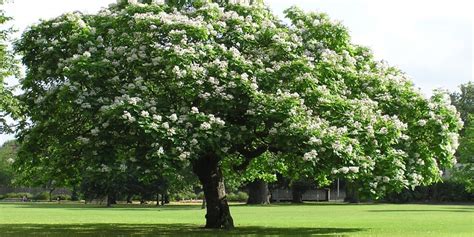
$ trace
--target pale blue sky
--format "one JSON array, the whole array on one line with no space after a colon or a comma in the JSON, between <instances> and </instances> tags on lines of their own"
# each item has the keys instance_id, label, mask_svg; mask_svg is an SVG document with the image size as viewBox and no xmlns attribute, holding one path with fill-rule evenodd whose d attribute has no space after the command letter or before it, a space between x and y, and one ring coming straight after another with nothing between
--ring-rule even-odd
<instances>
[{"instance_id":1,"label":"pale blue sky","mask_svg":"<svg viewBox=\"0 0 474 237\"><path fill-rule=\"evenodd\" d=\"M265 0L270 7L277 13L281 15L283 10L291 6L295 5L307 11L315 11L326 12L334 19L342 21L350 30L353 42L370 47L378 59L385 59L389 64L397 66L410 75L416 85L426 94L437 88L444 88L450 90L456 90L459 84L474 81L473 40L474 29L472 11L474 4L469 0L322 0ZM59 15L65 12L78 10L92 14L116 0L14 0L4 7L7 14L14 17L14 25L21 31L41 18L48 19ZM0 145L13 136L0 135Z\"/></svg>"}]
</instances>

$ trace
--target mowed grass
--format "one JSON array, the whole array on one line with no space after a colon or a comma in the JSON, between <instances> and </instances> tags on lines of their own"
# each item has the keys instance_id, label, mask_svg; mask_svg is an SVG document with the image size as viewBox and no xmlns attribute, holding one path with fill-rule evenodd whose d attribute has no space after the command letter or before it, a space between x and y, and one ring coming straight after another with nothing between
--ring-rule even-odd
<instances>
[{"instance_id":1,"label":"mowed grass","mask_svg":"<svg viewBox=\"0 0 474 237\"><path fill-rule=\"evenodd\" d=\"M121 205L111 208L91 205L77 204L0 204L0 237L7 236L45 236L49 237L64 236L97 236L101 237L118 236L407 236L427 236L431 237L442 236L474 236L474 205L419 205L361 204L357 205L324 203L296 205L285 204L261 206L233 205L231 211L237 228L231 231L203 229L205 211L200 209L199 205L174 205L162 207L156 207L132 205Z\"/></svg>"}]
</instances>

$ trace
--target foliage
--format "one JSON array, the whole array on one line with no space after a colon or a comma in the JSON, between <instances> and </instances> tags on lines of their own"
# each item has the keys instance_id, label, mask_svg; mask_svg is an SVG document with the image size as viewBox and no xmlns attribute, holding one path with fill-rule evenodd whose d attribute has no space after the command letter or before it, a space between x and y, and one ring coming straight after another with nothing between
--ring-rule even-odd
<instances>
[{"instance_id":1,"label":"foliage","mask_svg":"<svg viewBox=\"0 0 474 237\"><path fill-rule=\"evenodd\" d=\"M21 148L15 164L24 177L38 177L40 181L52 178L60 184L77 183L84 176L120 184L120 177L127 173L138 173L142 179L156 180L162 177L172 186L184 183L184 174L205 172L210 177L219 176L221 167L228 169L225 173L243 174L255 159L268 152L265 160L294 180L310 178L324 184L337 177L361 181L361 190L377 197L389 191L440 181L440 170L453 165L459 129L463 126L446 93L437 92L429 99L424 97L400 70L374 60L368 49L352 44L347 29L322 13L306 13L294 6L284 13L291 23L285 25L262 4L235 4L197 0L178 10L173 4L143 4L132 1L119 3L94 15L69 13L33 26L24 33L16 48L29 71L21 82L24 93L19 97L27 116L19 135ZM209 165L198 165L203 161L217 164L216 170L208 170ZM217 188L224 187L214 182L205 183L202 178L203 185L212 184ZM258 170L266 167L257 164L253 167Z\"/></svg>"},{"instance_id":2,"label":"foliage","mask_svg":"<svg viewBox=\"0 0 474 237\"><path fill-rule=\"evenodd\" d=\"M67 194L62 194L58 195L55 195L55 199L56 201L58 197L60 200L71 200L71 196Z\"/></svg>"},{"instance_id":3,"label":"foliage","mask_svg":"<svg viewBox=\"0 0 474 237\"><path fill-rule=\"evenodd\" d=\"M35 200L43 200L41 201L49 200L49 192L42 192L38 193L34 195L33 195L32 199Z\"/></svg>"},{"instance_id":4,"label":"foliage","mask_svg":"<svg viewBox=\"0 0 474 237\"><path fill-rule=\"evenodd\" d=\"M30 193L22 192L18 193L8 193L3 196L6 198L19 198L28 197L26 198L30 199L34 196Z\"/></svg>"},{"instance_id":5,"label":"foliage","mask_svg":"<svg viewBox=\"0 0 474 237\"><path fill-rule=\"evenodd\" d=\"M10 186L15 178L15 174L13 168L12 169L12 164L16 158L16 151L18 146L17 142L13 141L8 141L3 144L0 148L0 186Z\"/></svg>"},{"instance_id":6,"label":"foliage","mask_svg":"<svg viewBox=\"0 0 474 237\"><path fill-rule=\"evenodd\" d=\"M474 194L474 113L470 115L470 116L465 127L463 134L460 140L460 145L458 153L459 159L459 164L456 168L453 177L456 181L465 185L466 190Z\"/></svg>"},{"instance_id":7,"label":"foliage","mask_svg":"<svg viewBox=\"0 0 474 237\"><path fill-rule=\"evenodd\" d=\"M460 145L459 149L457 153L459 165L456 167L453 179L464 184L469 192L474 193L474 82L469 82L460 86L460 93L452 93L453 103L457 108L461 115L461 118L465 121L465 126L461 132Z\"/></svg>"},{"instance_id":8,"label":"foliage","mask_svg":"<svg viewBox=\"0 0 474 237\"><path fill-rule=\"evenodd\" d=\"M455 92L451 94L451 96L453 104L461 114L461 119L466 122L470 120L469 117L473 115L474 113L474 82L469 82L460 86L460 92Z\"/></svg>"},{"instance_id":9,"label":"foliage","mask_svg":"<svg viewBox=\"0 0 474 237\"><path fill-rule=\"evenodd\" d=\"M229 193L227 196L228 200L234 202L246 202L248 200L249 196L247 193L240 191L236 193Z\"/></svg>"},{"instance_id":10,"label":"foliage","mask_svg":"<svg viewBox=\"0 0 474 237\"><path fill-rule=\"evenodd\" d=\"M9 48L9 36L12 31L12 29L5 26L6 23L12 19L5 15L4 9L0 9L0 134L12 131L7 121L8 116L17 116L19 112L18 104L12 93L13 88L9 88L4 80L12 76L18 76L18 68L17 61ZM2 0L0 2L0 7L5 2Z\"/></svg>"},{"instance_id":11,"label":"foliage","mask_svg":"<svg viewBox=\"0 0 474 237\"><path fill-rule=\"evenodd\" d=\"M176 193L172 193L170 197L172 200L177 201L193 200L197 199L197 194L194 193L194 192L187 190L188 191L183 191Z\"/></svg>"},{"instance_id":12,"label":"foliage","mask_svg":"<svg viewBox=\"0 0 474 237\"><path fill-rule=\"evenodd\" d=\"M454 181L446 180L446 181L430 185L431 186L424 186L418 187L413 190L406 189L399 193L391 193L387 195L384 199L384 201L399 203L422 202L474 202L474 195L466 191L466 187L464 185Z\"/></svg>"}]
</instances>

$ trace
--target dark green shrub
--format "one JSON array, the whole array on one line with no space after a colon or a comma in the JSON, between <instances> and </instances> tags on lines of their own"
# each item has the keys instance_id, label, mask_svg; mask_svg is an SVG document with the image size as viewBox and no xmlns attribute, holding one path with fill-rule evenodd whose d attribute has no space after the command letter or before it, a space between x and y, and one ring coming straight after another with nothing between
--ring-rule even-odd
<instances>
[{"instance_id":1,"label":"dark green shrub","mask_svg":"<svg viewBox=\"0 0 474 237\"><path fill-rule=\"evenodd\" d=\"M193 192L189 191L184 191L174 194L171 195L171 199L177 201L189 200L193 200L197 199L197 195Z\"/></svg>"},{"instance_id":2,"label":"dark green shrub","mask_svg":"<svg viewBox=\"0 0 474 237\"><path fill-rule=\"evenodd\" d=\"M474 193L468 193L465 188L462 184L451 181L443 181L445 182L433 184L434 185L426 186L417 187L413 190L403 190L398 193L390 193L385 197L383 201L397 203L420 202L470 202L474 201Z\"/></svg>"},{"instance_id":3,"label":"dark green shrub","mask_svg":"<svg viewBox=\"0 0 474 237\"><path fill-rule=\"evenodd\" d=\"M5 198L19 198L28 197L26 198L30 199L34 196L32 194L28 193L21 192L19 193L7 193L5 196Z\"/></svg>"},{"instance_id":4,"label":"dark green shrub","mask_svg":"<svg viewBox=\"0 0 474 237\"><path fill-rule=\"evenodd\" d=\"M248 194L244 192L239 192L235 193L231 193L227 194L227 199L228 201L237 202L246 202L248 198Z\"/></svg>"},{"instance_id":5,"label":"dark green shrub","mask_svg":"<svg viewBox=\"0 0 474 237\"><path fill-rule=\"evenodd\" d=\"M245 202L247 201L249 197L247 193L245 192L239 191L237 194L237 196L240 202Z\"/></svg>"},{"instance_id":6,"label":"dark green shrub","mask_svg":"<svg viewBox=\"0 0 474 237\"><path fill-rule=\"evenodd\" d=\"M54 196L57 201L58 196L60 200L71 200L71 196L66 194L61 194L59 195L54 195L53 198Z\"/></svg>"},{"instance_id":7,"label":"dark green shrub","mask_svg":"<svg viewBox=\"0 0 474 237\"><path fill-rule=\"evenodd\" d=\"M42 193L38 193L31 198L34 200L40 200L44 201L45 200L49 200L49 192L40 192Z\"/></svg>"}]
</instances>

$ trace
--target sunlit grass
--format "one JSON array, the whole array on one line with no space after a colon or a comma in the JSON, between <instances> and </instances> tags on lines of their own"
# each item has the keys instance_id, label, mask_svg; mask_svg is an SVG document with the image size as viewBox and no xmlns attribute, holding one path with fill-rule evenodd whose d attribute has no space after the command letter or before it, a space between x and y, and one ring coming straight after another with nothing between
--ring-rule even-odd
<instances>
[{"instance_id":1,"label":"sunlit grass","mask_svg":"<svg viewBox=\"0 0 474 237\"><path fill-rule=\"evenodd\" d=\"M200 228L204 223L205 211L200 209L200 205L176 205L161 207L130 205L121 205L111 208L107 208L95 205L73 204L0 204L0 236L116 236L214 236L218 235L235 236L427 236L431 237L440 236L473 236L474 230L474 205L401 205L381 204L359 205L335 204L316 204L294 205L285 204L262 206L233 205L231 209L237 229L230 231L211 231Z\"/></svg>"}]
</instances>

